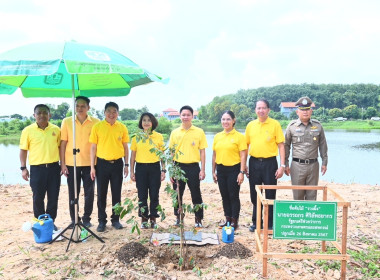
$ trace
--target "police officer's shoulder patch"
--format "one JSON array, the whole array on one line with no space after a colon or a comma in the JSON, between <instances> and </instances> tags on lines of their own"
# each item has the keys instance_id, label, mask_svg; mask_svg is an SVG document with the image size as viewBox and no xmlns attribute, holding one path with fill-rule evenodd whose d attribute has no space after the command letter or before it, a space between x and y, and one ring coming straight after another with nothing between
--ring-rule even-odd
<instances>
[{"instance_id":1,"label":"police officer's shoulder patch","mask_svg":"<svg viewBox=\"0 0 380 280\"><path fill-rule=\"evenodd\" d=\"M320 124L320 121L319 121L315 119L311 119L311 122L314 122Z\"/></svg>"},{"instance_id":2,"label":"police officer's shoulder patch","mask_svg":"<svg viewBox=\"0 0 380 280\"><path fill-rule=\"evenodd\" d=\"M289 127L295 124L296 122L297 124L297 120L292 120L288 125L287 127Z\"/></svg>"}]
</instances>

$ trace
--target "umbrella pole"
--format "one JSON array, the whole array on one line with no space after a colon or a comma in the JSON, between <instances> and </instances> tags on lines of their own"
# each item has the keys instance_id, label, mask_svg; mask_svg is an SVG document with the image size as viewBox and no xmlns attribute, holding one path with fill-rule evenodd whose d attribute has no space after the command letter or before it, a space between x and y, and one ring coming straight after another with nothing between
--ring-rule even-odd
<instances>
[{"instance_id":1,"label":"umbrella pole","mask_svg":"<svg viewBox=\"0 0 380 280\"><path fill-rule=\"evenodd\" d=\"M101 242L105 243L104 241L82 223L79 219L78 214L79 214L77 184L76 160L76 153L81 151L76 149L76 134L75 111L75 85L74 76L72 73L71 77L72 83L72 99L73 105L72 116L73 138L73 147L74 179L74 201L69 202L74 204L75 218L75 222L70 238L63 235L69 228L71 226L66 227L62 232L51 241L48 243L51 244L61 236L66 239L69 240L66 251L67 252L71 243L72 242L77 243L82 242L91 236L93 236ZM80 238L80 234L83 229L87 230L89 234L82 240Z\"/></svg>"},{"instance_id":2,"label":"umbrella pole","mask_svg":"<svg viewBox=\"0 0 380 280\"><path fill-rule=\"evenodd\" d=\"M78 242L79 238L79 234L80 234L77 226L79 222L78 213L79 215L78 196L77 176L76 163L76 153L79 152L76 148L76 133L75 112L75 98L74 79L74 75L70 75L72 76L72 99L73 105L72 116L73 138L73 154L74 176L74 201L75 223L73 230L74 230L73 235L73 240Z\"/></svg>"}]
</instances>

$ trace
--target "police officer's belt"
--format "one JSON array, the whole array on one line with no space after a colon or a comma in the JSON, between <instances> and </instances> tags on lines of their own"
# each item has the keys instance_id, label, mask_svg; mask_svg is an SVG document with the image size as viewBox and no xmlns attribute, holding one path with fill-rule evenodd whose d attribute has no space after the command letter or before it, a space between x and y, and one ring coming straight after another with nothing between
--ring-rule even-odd
<instances>
[{"instance_id":1,"label":"police officer's belt","mask_svg":"<svg viewBox=\"0 0 380 280\"><path fill-rule=\"evenodd\" d=\"M318 161L316 160L318 159L305 159L305 160L297 158L293 158L293 162L294 161L304 164L310 164Z\"/></svg>"}]
</instances>

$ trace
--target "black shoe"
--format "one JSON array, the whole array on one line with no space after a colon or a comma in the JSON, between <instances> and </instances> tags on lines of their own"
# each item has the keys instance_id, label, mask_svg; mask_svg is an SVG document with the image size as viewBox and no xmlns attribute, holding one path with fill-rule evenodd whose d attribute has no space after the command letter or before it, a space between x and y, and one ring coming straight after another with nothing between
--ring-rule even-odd
<instances>
[{"instance_id":1,"label":"black shoe","mask_svg":"<svg viewBox=\"0 0 380 280\"><path fill-rule=\"evenodd\" d=\"M86 227L88 228L92 226L93 225L89 222L91 221L83 221L83 223L82 224Z\"/></svg>"},{"instance_id":2,"label":"black shoe","mask_svg":"<svg viewBox=\"0 0 380 280\"><path fill-rule=\"evenodd\" d=\"M194 224L195 229L199 229L203 228L202 222L201 218L195 217L195 226Z\"/></svg>"},{"instance_id":3,"label":"black shoe","mask_svg":"<svg viewBox=\"0 0 380 280\"><path fill-rule=\"evenodd\" d=\"M181 217L177 216L176 221L174 224L174 226L179 227L181 223L180 218Z\"/></svg>"},{"instance_id":4,"label":"black shoe","mask_svg":"<svg viewBox=\"0 0 380 280\"><path fill-rule=\"evenodd\" d=\"M142 217L141 220L141 224L140 228L143 229L147 229L149 228L148 223L149 219L148 221L148 218Z\"/></svg>"},{"instance_id":5,"label":"black shoe","mask_svg":"<svg viewBox=\"0 0 380 280\"><path fill-rule=\"evenodd\" d=\"M254 224L250 226L249 229L250 232L255 232L256 228L256 225Z\"/></svg>"},{"instance_id":6,"label":"black shoe","mask_svg":"<svg viewBox=\"0 0 380 280\"><path fill-rule=\"evenodd\" d=\"M98 227L97 228L97 232L104 232L106 227L106 223L99 223Z\"/></svg>"},{"instance_id":7,"label":"black shoe","mask_svg":"<svg viewBox=\"0 0 380 280\"><path fill-rule=\"evenodd\" d=\"M118 221L114 221L116 222L112 222L112 226L116 229L118 230L123 228L122 224Z\"/></svg>"}]
</instances>

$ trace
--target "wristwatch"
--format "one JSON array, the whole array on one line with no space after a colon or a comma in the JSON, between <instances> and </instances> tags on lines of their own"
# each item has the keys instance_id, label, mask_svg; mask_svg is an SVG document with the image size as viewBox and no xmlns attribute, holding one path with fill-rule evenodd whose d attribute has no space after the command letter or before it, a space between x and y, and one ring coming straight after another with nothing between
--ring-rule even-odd
<instances>
[{"instance_id":1,"label":"wristwatch","mask_svg":"<svg viewBox=\"0 0 380 280\"><path fill-rule=\"evenodd\" d=\"M123 165L126 167L129 167L129 164L127 163Z\"/></svg>"},{"instance_id":2,"label":"wristwatch","mask_svg":"<svg viewBox=\"0 0 380 280\"><path fill-rule=\"evenodd\" d=\"M242 170L240 172L241 174L245 174L246 172Z\"/></svg>"},{"instance_id":3,"label":"wristwatch","mask_svg":"<svg viewBox=\"0 0 380 280\"><path fill-rule=\"evenodd\" d=\"M27 167L24 166L20 167L20 171L21 169L22 171L26 169L26 168Z\"/></svg>"},{"instance_id":4,"label":"wristwatch","mask_svg":"<svg viewBox=\"0 0 380 280\"><path fill-rule=\"evenodd\" d=\"M166 173L168 171L165 169L163 169L160 171Z\"/></svg>"},{"instance_id":5,"label":"wristwatch","mask_svg":"<svg viewBox=\"0 0 380 280\"><path fill-rule=\"evenodd\" d=\"M282 163L281 167L286 168L286 165L283 165Z\"/></svg>"}]
</instances>

